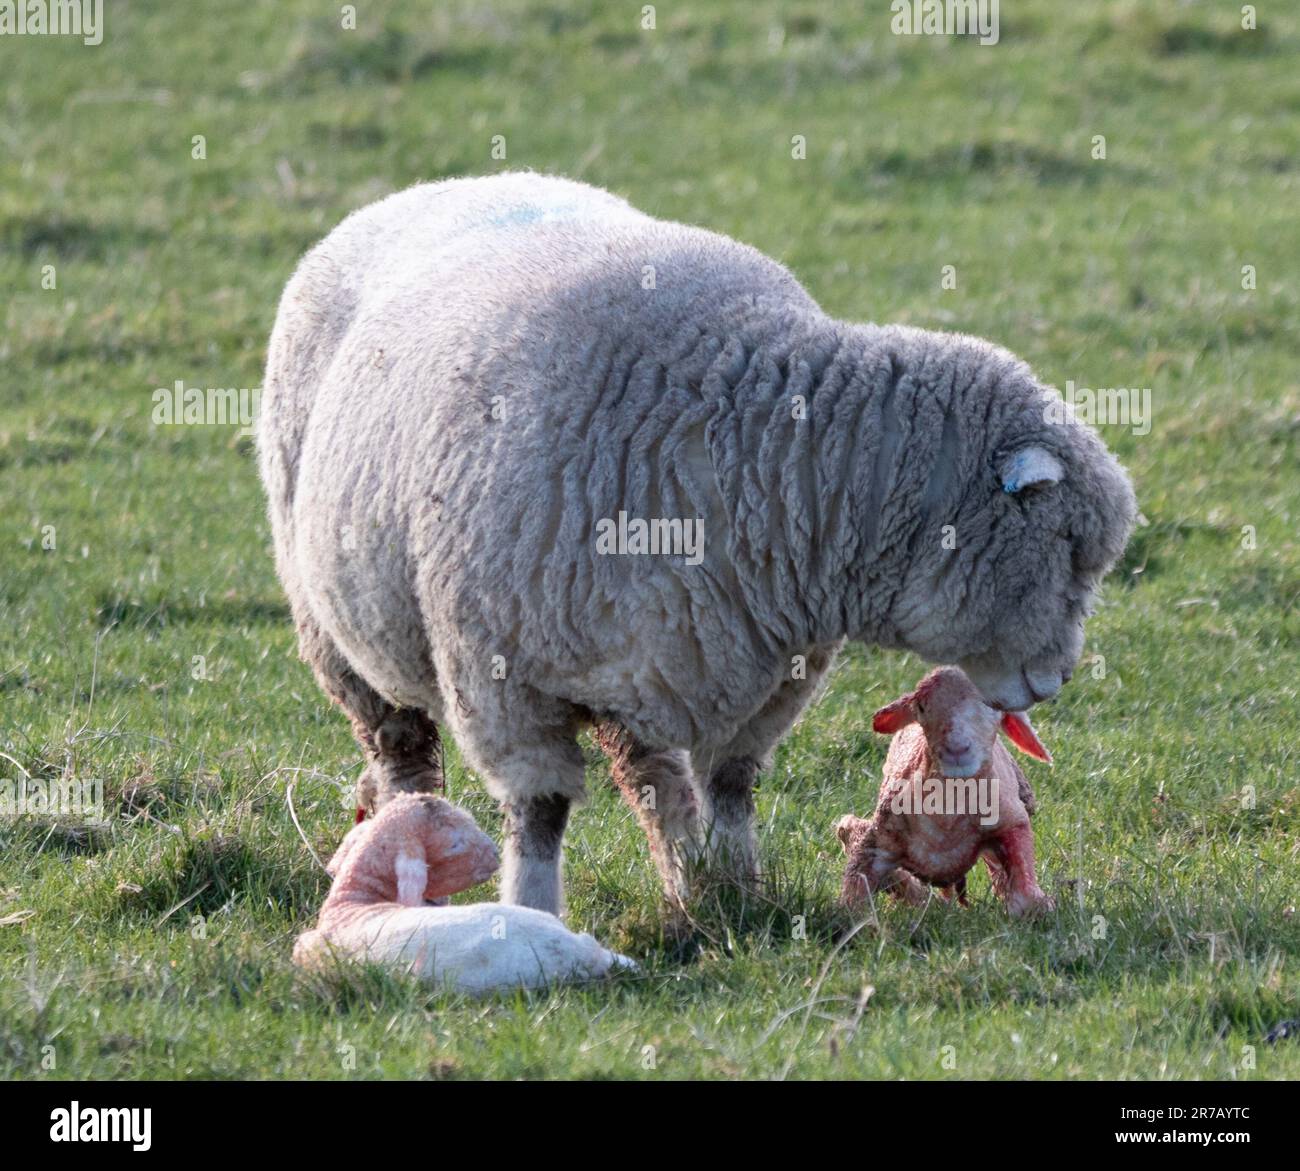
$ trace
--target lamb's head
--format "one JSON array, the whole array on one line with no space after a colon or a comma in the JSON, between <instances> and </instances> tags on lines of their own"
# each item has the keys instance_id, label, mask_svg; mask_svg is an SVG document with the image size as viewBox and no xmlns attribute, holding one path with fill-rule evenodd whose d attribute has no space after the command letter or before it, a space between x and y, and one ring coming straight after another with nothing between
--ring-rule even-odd
<instances>
[{"instance_id":1,"label":"lamb's head","mask_svg":"<svg viewBox=\"0 0 1300 1171\"><path fill-rule=\"evenodd\" d=\"M913 723L919 723L931 754L945 777L986 776L990 774L993 744L1000 729L1021 751L1049 763L1051 758L1023 712L1000 712L987 705L969 679L959 668L949 666L934 669L909 693L880 709L873 715L873 730L890 735Z\"/></svg>"},{"instance_id":2,"label":"lamb's head","mask_svg":"<svg viewBox=\"0 0 1300 1171\"><path fill-rule=\"evenodd\" d=\"M460 892L489 878L500 864L496 847L468 812L439 797L427 794L403 794L393 797L373 819L359 823L347 836L327 868L340 882L362 883L374 899L416 906Z\"/></svg>"},{"instance_id":3,"label":"lamb's head","mask_svg":"<svg viewBox=\"0 0 1300 1171\"><path fill-rule=\"evenodd\" d=\"M1123 551L1136 518L1136 500L1126 473L1091 429L1074 420L1054 393L1041 385L1023 363L996 348L973 342L972 364L969 382L961 427L948 425L927 466L926 508L895 614L897 642L932 662L956 662L965 670L987 702L1005 711L1021 710L1055 695L1070 677L1083 648L1083 631L1100 581Z\"/></svg>"},{"instance_id":4,"label":"lamb's head","mask_svg":"<svg viewBox=\"0 0 1300 1171\"><path fill-rule=\"evenodd\" d=\"M836 836L846 854L853 853L855 845L860 840L870 831L870 819L859 818L852 814L844 814L836 824L835 830Z\"/></svg>"}]
</instances>

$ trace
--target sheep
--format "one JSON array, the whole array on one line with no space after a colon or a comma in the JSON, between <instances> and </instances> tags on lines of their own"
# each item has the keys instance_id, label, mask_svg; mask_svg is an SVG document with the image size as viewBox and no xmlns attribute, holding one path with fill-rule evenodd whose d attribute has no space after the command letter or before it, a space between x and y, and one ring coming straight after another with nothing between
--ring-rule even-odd
<instances>
[{"instance_id":1,"label":"sheep","mask_svg":"<svg viewBox=\"0 0 1300 1171\"><path fill-rule=\"evenodd\" d=\"M445 906L446 897L489 879L498 867L497 849L468 812L432 794L400 794L388 802L374 818L358 822L344 839L327 867L334 880L315 927L299 936L293 950L293 962L309 970L327 970L342 959L376 963L444 989L474 994L519 987L532 988L600 978L620 969L636 970L636 962L601 947L591 935L571 933L555 916L539 910L491 903Z\"/></svg>"},{"instance_id":2,"label":"sheep","mask_svg":"<svg viewBox=\"0 0 1300 1171\"><path fill-rule=\"evenodd\" d=\"M872 725L877 732L893 733L874 816L867 820L847 815L837 823L836 833L848 858L841 900L851 908L881 889L915 905L926 901L924 882L955 894L965 906L966 874L982 856L996 891L1014 917L1051 909L1054 901L1037 886L1030 818L1037 806L1029 781L997 737L1000 728L1020 751L1049 763L1051 759L1023 712L998 712L988 706L960 669L948 666L931 671L913 691L875 712ZM966 778L961 784L944 783L952 778Z\"/></svg>"},{"instance_id":3,"label":"sheep","mask_svg":"<svg viewBox=\"0 0 1300 1171\"><path fill-rule=\"evenodd\" d=\"M291 606L302 656L348 716L367 760L357 787L360 806L373 812L397 793L440 789L444 730L505 811L502 901L562 913L561 845L571 806L584 796L584 759L576 737L592 725L615 754L614 778L642 819L668 896L680 900L697 865L744 883L758 877L753 788L775 747L814 696L845 639L962 665L990 704L1015 711L1056 694L1079 655L1093 590L1125 546L1136 511L1129 479L1104 446L1010 353L975 337L831 319L782 265L727 237L646 216L612 194L559 178L511 173L413 187L352 214L306 256L285 288L270 343L257 440L278 572ZM664 538L648 553L646 526Z\"/></svg>"}]
</instances>

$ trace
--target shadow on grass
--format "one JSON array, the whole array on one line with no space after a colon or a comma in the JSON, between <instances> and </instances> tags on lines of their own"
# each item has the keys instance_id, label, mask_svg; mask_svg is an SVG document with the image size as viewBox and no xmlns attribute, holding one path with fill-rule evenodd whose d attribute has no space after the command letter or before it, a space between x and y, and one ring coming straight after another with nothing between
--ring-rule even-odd
<instances>
[{"instance_id":1,"label":"shadow on grass","mask_svg":"<svg viewBox=\"0 0 1300 1171\"><path fill-rule=\"evenodd\" d=\"M787 872L773 858L760 882L740 884L699 869L691 875L692 898L687 908L643 905L620 916L613 924L614 939L606 944L635 956L654 955L669 966L690 965L705 950L733 956L743 947L777 951L810 945L829 948L855 921L853 916L838 904L836 896L825 884L824 876Z\"/></svg>"},{"instance_id":2,"label":"shadow on grass","mask_svg":"<svg viewBox=\"0 0 1300 1171\"><path fill-rule=\"evenodd\" d=\"M33 856L50 853L66 858L89 856L101 853L112 844L111 834L107 826L38 815L30 815L0 823L0 849L7 853L26 852Z\"/></svg>"},{"instance_id":3,"label":"shadow on grass","mask_svg":"<svg viewBox=\"0 0 1300 1171\"><path fill-rule=\"evenodd\" d=\"M925 183L942 183L964 178L985 177L999 179L1024 178L1040 186L1075 185L1095 186L1104 182L1140 183L1145 177L1144 173L1131 166L1113 161L1101 162L1091 159L1085 147L1071 154L1031 142L985 137L966 142L946 144L920 151L898 148L883 155L869 164L866 174L858 167L849 177L856 186L867 176Z\"/></svg>"},{"instance_id":4,"label":"shadow on grass","mask_svg":"<svg viewBox=\"0 0 1300 1171\"><path fill-rule=\"evenodd\" d=\"M1224 538L1231 530L1227 526L1182 520L1152 521L1135 530L1118 565L1113 572L1113 578L1132 588L1160 574L1164 567L1165 555L1174 551L1186 538L1195 534L1206 534Z\"/></svg>"},{"instance_id":5,"label":"shadow on grass","mask_svg":"<svg viewBox=\"0 0 1300 1171\"><path fill-rule=\"evenodd\" d=\"M12 215L0 220L0 245L6 250L11 250L29 260L48 255L64 260L75 259L101 261L121 251L149 247L158 244L162 237L158 231L127 223L95 223L85 219L40 213L29 215Z\"/></svg>"},{"instance_id":6,"label":"shadow on grass","mask_svg":"<svg viewBox=\"0 0 1300 1171\"><path fill-rule=\"evenodd\" d=\"M324 897L327 881L324 875L237 835L206 830L177 842L170 842L148 861L145 871L119 891L118 906L122 916L136 918L143 916L156 919L159 926L178 915L182 924L197 914L205 917L219 911L233 901L241 900L264 906L269 904L290 920L312 916Z\"/></svg>"},{"instance_id":7,"label":"shadow on grass","mask_svg":"<svg viewBox=\"0 0 1300 1171\"><path fill-rule=\"evenodd\" d=\"M340 38L336 21L316 21L297 42L291 60L274 80L276 89L291 94L311 92L329 84L360 85L408 83L437 72L469 74L478 77L487 72L495 57L490 45L456 47L442 43L432 31L411 32L390 23L379 27L373 33L358 29Z\"/></svg>"},{"instance_id":8,"label":"shadow on grass","mask_svg":"<svg viewBox=\"0 0 1300 1171\"><path fill-rule=\"evenodd\" d=\"M30 468L68 463L85 453L85 445L80 447L64 441L39 437L25 439L12 453L6 448L0 448L0 470Z\"/></svg>"},{"instance_id":9,"label":"shadow on grass","mask_svg":"<svg viewBox=\"0 0 1300 1171\"><path fill-rule=\"evenodd\" d=\"M161 598L145 601L109 594L101 594L96 600L95 620L99 630L105 630L115 625L134 630L156 630L172 625L198 623L234 626L289 623L291 617L288 605L284 602L261 599L246 600L215 598L198 605L191 602Z\"/></svg>"}]
</instances>

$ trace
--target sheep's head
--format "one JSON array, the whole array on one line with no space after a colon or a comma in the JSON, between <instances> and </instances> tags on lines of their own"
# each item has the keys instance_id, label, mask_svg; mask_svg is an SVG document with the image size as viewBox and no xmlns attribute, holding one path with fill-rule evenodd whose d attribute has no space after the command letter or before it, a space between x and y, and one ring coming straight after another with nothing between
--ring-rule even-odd
<instances>
[{"instance_id":1,"label":"sheep's head","mask_svg":"<svg viewBox=\"0 0 1300 1171\"><path fill-rule=\"evenodd\" d=\"M992 607L986 649L958 660L988 702L1005 710L1017 710L1053 696L1070 677L1084 645L1084 626L1101 579L1122 552L1134 523L1137 505L1127 476L1097 437L1080 424L1061 431L1052 447L1031 443L1001 456L997 465L1000 488L991 507L999 540L982 585Z\"/></svg>"},{"instance_id":2,"label":"sheep's head","mask_svg":"<svg viewBox=\"0 0 1300 1171\"><path fill-rule=\"evenodd\" d=\"M358 824L347 836L327 869L336 877L348 872L364 877L380 899L413 906L451 895L487 880L500 865L496 847L468 812L441 798L426 794L401 794L392 798L373 819Z\"/></svg>"},{"instance_id":3,"label":"sheep's head","mask_svg":"<svg viewBox=\"0 0 1300 1171\"><path fill-rule=\"evenodd\" d=\"M897 643L933 662L958 662L989 704L1006 711L1021 710L1055 695L1070 677L1083 647L1084 626L1101 579L1122 553L1136 518L1136 502L1129 478L1098 437L1063 409L1061 399L1036 380L1027 366L1006 352L971 339L947 342L948 368L957 368L960 391L935 389L927 409L940 414L942 437L916 474L925 481L917 490L925 509L894 614ZM955 414L969 421L957 426L948 421Z\"/></svg>"},{"instance_id":4,"label":"sheep's head","mask_svg":"<svg viewBox=\"0 0 1300 1171\"><path fill-rule=\"evenodd\" d=\"M954 667L941 667L929 673L914 690L877 711L873 717L873 730L882 733L894 733L913 723L919 723L931 754L945 777L968 777L988 774L991 764L992 747L999 729L1022 751L1048 763L1051 758L1023 712L998 712L984 703L980 694L961 670Z\"/></svg>"}]
</instances>

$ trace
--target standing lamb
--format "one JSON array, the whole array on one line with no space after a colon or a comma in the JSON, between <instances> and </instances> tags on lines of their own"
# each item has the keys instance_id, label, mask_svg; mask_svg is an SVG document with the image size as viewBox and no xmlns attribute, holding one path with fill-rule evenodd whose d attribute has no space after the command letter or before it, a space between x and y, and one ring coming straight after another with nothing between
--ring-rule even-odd
<instances>
[{"instance_id":1,"label":"standing lamb","mask_svg":"<svg viewBox=\"0 0 1300 1171\"><path fill-rule=\"evenodd\" d=\"M345 958L383 965L446 989L470 993L597 979L616 969L635 969L635 962L601 947L591 935L571 933L556 916L531 908L484 904L449 906L429 905L486 880L498 867L497 849L466 811L429 794L400 794L386 804L375 818L358 823L345 837L328 867L334 881L315 928L303 933L294 944L293 961L306 968L322 968Z\"/></svg>"},{"instance_id":2,"label":"standing lamb","mask_svg":"<svg viewBox=\"0 0 1300 1171\"><path fill-rule=\"evenodd\" d=\"M279 573L292 607L302 655L349 717L368 761L358 787L364 809L441 783L439 728L447 729L506 812L502 900L559 912L561 837L584 782L578 732L593 723L646 830L668 893L682 898L692 854L742 877L756 872L753 789L758 772L812 696L845 638L962 664L991 704L1017 710L1057 693L1077 658L1093 589L1126 544L1136 507L1126 475L1089 428L1057 421L1053 397L1012 354L972 337L830 319L786 269L749 247L700 229L650 218L609 193L553 177L505 174L415 187L354 213L305 257L284 292L270 345L258 440Z\"/></svg>"},{"instance_id":3,"label":"standing lamb","mask_svg":"<svg viewBox=\"0 0 1300 1171\"><path fill-rule=\"evenodd\" d=\"M923 883L954 890L964 905L966 874L982 856L996 891L1014 916L1052 908L1053 902L1037 885L1030 817L1037 807L1029 782L997 736L1000 728L1021 751L1049 763L1050 758L1023 712L999 712L987 706L965 675L955 667L940 667L926 676L915 690L874 713L873 726L877 732L893 733L874 816L866 820L846 815L835 828L849 860L843 884L843 901L852 906L878 890L887 890L914 904L925 901Z\"/></svg>"}]
</instances>

